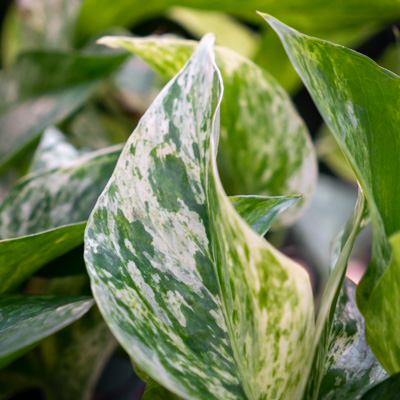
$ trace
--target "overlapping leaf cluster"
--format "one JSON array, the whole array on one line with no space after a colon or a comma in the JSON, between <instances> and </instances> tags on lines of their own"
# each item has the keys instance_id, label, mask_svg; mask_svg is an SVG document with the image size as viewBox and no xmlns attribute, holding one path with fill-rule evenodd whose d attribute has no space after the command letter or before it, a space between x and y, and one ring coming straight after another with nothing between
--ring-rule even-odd
<instances>
[{"instance_id":1,"label":"overlapping leaf cluster","mask_svg":"<svg viewBox=\"0 0 400 400\"><path fill-rule=\"evenodd\" d=\"M313 294L306 270L262 238L272 226L283 227L293 223L308 205L316 183L316 155L307 130L283 88L264 66L292 90L299 83L281 50L273 50L277 39L267 28L258 36L222 11L261 23L261 19L249 10L266 8L286 21L311 33L349 43L356 41L361 28L372 29L400 13L397 4L363 4L362 13L351 19L358 2L339 3L335 17L309 0L295 14L291 2L243 5L231 9L229 4L188 1L177 4L117 2L113 4L97 0L60 2L46 2L36 7L33 18L21 11L22 3L12 9L5 24L3 58L9 66L0 77L0 172L5 173L7 192L0 205L0 396L5 397L29 387L40 387L48 399L91 398L96 379L118 341L147 383L144 399L317 399L396 398L400 357L398 327L400 316L398 196L400 182L396 173L399 150L397 107L400 78L347 48L301 34L268 15L262 15L278 34L291 61L351 166L360 185L358 200L350 220L334 241L330 275L315 319ZM119 50L91 45L76 51L89 37L116 24L122 26L164 12L197 36L204 34L203 24L221 32L216 38L236 51L214 44L213 35L207 35L199 42L177 38L106 36L98 42ZM169 81L149 106L126 143L120 144L133 124L121 104L137 113L150 98L139 102L142 66L131 54L138 56ZM373 232L372 261L358 289L345 276L347 263L358 233L370 220ZM55 3L64 10L65 18L51 26L39 23ZM244 41L232 40L229 29L237 29ZM269 59L283 60L279 71L272 67ZM83 263L83 241L87 271Z\"/></svg>"}]
</instances>

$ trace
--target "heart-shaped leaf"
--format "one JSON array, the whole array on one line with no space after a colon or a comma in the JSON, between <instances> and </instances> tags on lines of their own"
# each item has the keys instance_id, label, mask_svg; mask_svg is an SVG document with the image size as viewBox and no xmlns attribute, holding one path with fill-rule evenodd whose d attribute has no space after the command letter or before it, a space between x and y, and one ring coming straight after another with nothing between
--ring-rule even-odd
<instances>
[{"instance_id":1,"label":"heart-shaped leaf","mask_svg":"<svg viewBox=\"0 0 400 400\"><path fill-rule=\"evenodd\" d=\"M366 336L371 347L378 359L390 374L400 371L400 308L400 284L397 278L400 270L400 192L400 180L396 171L400 150L399 132L400 118L398 111L400 103L400 77L381 67L368 58L344 47L304 35L290 28L272 17L263 15L267 21L279 35L292 62L353 169L368 202L373 230L373 240L372 259L367 271L357 288L357 303L366 321Z\"/></svg>"},{"instance_id":2,"label":"heart-shaped leaf","mask_svg":"<svg viewBox=\"0 0 400 400\"><path fill-rule=\"evenodd\" d=\"M114 172L89 219L85 235L85 257L94 295L105 320L120 343L143 371L175 394L190 399L228 399L296 397L304 368L299 361L307 357L313 328L313 300L307 273L298 265L285 257L249 228L234 210L220 183L216 165L216 148L218 140L218 109L221 98L222 84L212 50L213 39L209 36L204 38L191 58L179 74L169 82L144 115L125 147Z\"/></svg>"},{"instance_id":3,"label":"heart-shaped leaf","mask_svg":"<svg viewBox=\"0 0 400 400\"><path fill-rule=\"evenodd\" d=\"M216 46L216 62L221 71L224 84L224 96L221 106L221 127L218 157L218 167L224 187L229 195L302 195L302 199L288 212L284 214L282 220L286 223L292 222L308 202L314 189L316 178L316 170L315 153L306 128L293 106L287 94L270 74L242 56L226 48ZM197 42L168 38L154 38L104 37L99 42L117 48L122 47L140 56L164 76L170 78L177 73L192 53Z\"/></svg>"}]
</instances>

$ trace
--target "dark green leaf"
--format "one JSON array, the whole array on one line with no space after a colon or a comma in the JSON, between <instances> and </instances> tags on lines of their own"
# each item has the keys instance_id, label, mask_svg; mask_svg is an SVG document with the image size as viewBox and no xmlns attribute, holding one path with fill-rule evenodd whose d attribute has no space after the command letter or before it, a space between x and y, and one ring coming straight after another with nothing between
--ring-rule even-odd
<instances>
[{"instance_id":1,"label":"dark green leaf","mask_svg":"<svg viewBox=\"0 0 400 400\"><path fill-rule=\"evenodd\" d=\"M46 296L20 295L13 295L0 297L0 367L3 367L33 347L48 336L77 320L89 310L94 303L92 298L84 297L68 297Z\"/></svg>"},{"instance_id":2,"label":"dark green leaf","mask_svg":"<svg viewBox=\"0 0 400 400\"><path fill-rule=\"evenodd\" d=\"M374 387L362 396L361 400L398 400L400 395L400 374L396 374L388 378L384 381Z\"/></svg>"}]
</instances>

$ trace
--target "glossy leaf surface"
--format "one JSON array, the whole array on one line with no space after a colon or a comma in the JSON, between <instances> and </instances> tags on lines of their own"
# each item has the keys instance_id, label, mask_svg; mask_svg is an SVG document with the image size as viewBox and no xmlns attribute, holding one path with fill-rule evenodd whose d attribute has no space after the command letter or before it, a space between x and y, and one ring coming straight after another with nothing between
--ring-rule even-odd
<instances>
[{"instance_id":1,"label":"glossy leaf surface","mask_svg":"<svg viewBox=\"0 0 400 400\"><path fill-rule=\"evenodd\" d=\"M29 277L39 268L54 259L64 254L82 243L86 222L68 225L42 232L13 239L0 240L0 294L17 286Z\"/></svg>"},{"instance_id":2,"label":"glossy leaf surface","mask_svg":"<svg viewBox=\"0 0 400 400\"><path fill-rule=\"evenodd\" d=\"M2 367L10 362L31 348L43 339L73 322L86 313L94 304L93 299L86 297L81 297L77 298L71 297L43 296L21 295L12 295L8 296L3 296L0 300L0 366Z\"/></svg>"},{"instance_id":3,"label":"glossy leaf surface","mask_svg":"<svg viewBox=\"0 0 400 400\"><path fill-rule=\"evenodd\" d=\"M263 15L279 35L292 62L312 96L326 122L353 169L366 197L370 211L373 231L372 261L357 290L357 303L366 320L366 334L368 341L376 356L389 373L400 372L400 327L398 323L400 316L400 287L397 277L400 266L399 250L400 246L399 232L400 228L400 182L397 171L398 157L400 153L399 131L400 117L398 111L400 104L400 77L381 67L368 58L344 47L306 36L292 29L271 17Z\"/></svg>"},{"instance_id":4,"label":"glossy leaf surface","mask_svg":"<svg viewBox=\"0 0 400 400\"><path fill-rule=\"evenodd\" d=\"M87 219L99 195L104 188L113 170L121 150L121 145L116 145L102 150L90 153L59 168L41 170L26 176L20 180L3 201L0 207L0 237L5 238L18 237L40 232L64 225L83 221Z\"/></svg>"},{"instance_id":5,"label":"glossy leaf surface","mask_svg":"<svg viewBox=\"0 0 400 400\"><path fill-rule=\"evenodd\" d=\"M308 201L314 189L316 177L315 153L306 128L285 92L268 73L244 57L226 48L216 46L216 62L221 71L224 84L224 95L221 106L221 124L218 165L224 187L229 195L302 195L302 199L287 213L283 217L283 221L289 223L296 217ZM120 37L104 37L99 42L114 47L123 47L141 57L164 76L170 78L178 71L193 51L196 42L167 38L153 38L137 39Z\"/></svg>"},{"instance_id":6,"label":"glossy leaf surface","mask_svg":"<svg viewBox=\"0 0 400 400\"><path fill-rule=\"evenodd\" d=\"M213 58L212 39L208 35L200 44L196 52L178 75L168 83L143 117L124 149L113 175L90 217L85 235L85 257L94 295L104 318L121 344L144 372L175 394L189 399L238 399L267 397L296 396L303 370L298 360L307 357L309 341L313 328L313 301L307 274L301 267L281 254L249 228L233 209L221 186L216 166L216 148L218 137L218 106L221 99L222 82Z\"/></svg>"}]
</instances>

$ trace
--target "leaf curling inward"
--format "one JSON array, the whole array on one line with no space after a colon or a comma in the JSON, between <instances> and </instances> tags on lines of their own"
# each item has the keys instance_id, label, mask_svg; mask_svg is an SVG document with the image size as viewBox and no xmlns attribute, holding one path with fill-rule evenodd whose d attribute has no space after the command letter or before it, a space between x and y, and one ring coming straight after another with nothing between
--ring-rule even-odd
<instances>
[{"instance_id":1,"label":"leaf curling inward","mask_svg":"<svg viewBox=\"0 0 400 400\"><path fill-rule=\"evenodd\" d=\"M220 183L216 163L219 121L218 113L222 92L222 80L214 61L212 37L206 36L180 72L164 88L145 114L125 146L113 175L93 210L85 232L85 259L94 295L105 320L120 343L143 371L170 391L184 398L197 399L243 399L297 397L302 367L298 360L306 358L314 326L313 298L307 273L298 265L281 254L251 229L234 210Z\"/></svg>"}]
</instances>

